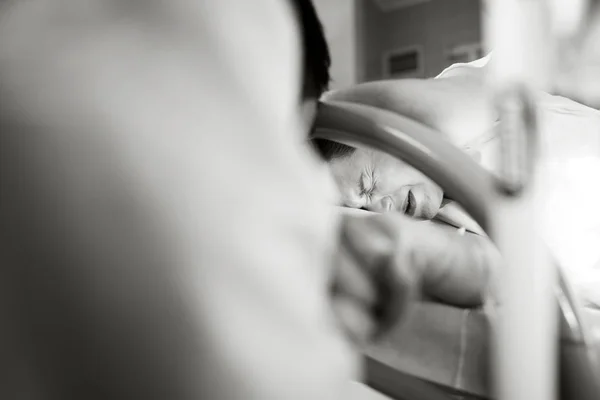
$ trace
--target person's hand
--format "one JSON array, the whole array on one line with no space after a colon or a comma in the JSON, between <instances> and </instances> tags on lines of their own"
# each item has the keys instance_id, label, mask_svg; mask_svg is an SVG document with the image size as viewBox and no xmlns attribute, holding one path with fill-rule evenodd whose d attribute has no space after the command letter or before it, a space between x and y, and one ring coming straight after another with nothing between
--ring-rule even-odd
<instances>
[{"instance_id":1,"label":"person's hand","mask_svg":"<svg viewBox=\"0 0 600 400\"><path fill-rule=\"evenodd\" d=\"M399 323L413 300L426 297L457 306L474 307L482 305L486 299L491 282L499 265L500 258L495 248L487 238L472 234L462 234L453 227L426 222L418 222L399 214L390 213L385 215L347 216L343 218L340 248L337 257L332 293L334 312L342 328L354 343L360 347L385 334Z\"/></svg>"}]
</instances>

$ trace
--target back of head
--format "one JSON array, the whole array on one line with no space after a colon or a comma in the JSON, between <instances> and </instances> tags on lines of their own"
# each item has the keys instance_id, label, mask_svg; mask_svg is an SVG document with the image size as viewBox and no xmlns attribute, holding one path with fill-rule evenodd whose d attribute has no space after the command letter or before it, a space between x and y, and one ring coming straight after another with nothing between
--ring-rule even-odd
<instances>
[{"instance_id":1,"label":"back of head","mask_svg":"<svg viewBox=\"0 0 600 400\"><path fill-rule=\"evenodd\" d=\"M318 16L312 0L292 0L301 22L301 28L303 44L304 61L303 72L303 88L302 92L303 100L318 100L324 92L328 90L331 78L329 69L331 65L331 61L329 49L326 39L323 26ZM312 139L311 141L315 149L322 158L327 161L352 154L355 148L338 143L323 139Z\"/></svg>"}]
</instances>

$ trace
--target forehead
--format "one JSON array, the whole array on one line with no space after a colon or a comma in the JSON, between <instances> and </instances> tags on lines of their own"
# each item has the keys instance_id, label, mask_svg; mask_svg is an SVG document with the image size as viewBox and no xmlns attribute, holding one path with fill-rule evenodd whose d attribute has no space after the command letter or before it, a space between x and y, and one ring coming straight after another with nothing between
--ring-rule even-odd
<instances>
[{"instance_id":1,"label":"forehead","mask_svg":"<svg viewBox=\"0 0 600 400\"><path fill-rule=\"evenodd\" d=\"M364 168L373 165L373 151L366 149L357 148L356 150L349 154L348 154L333 158L330 163L336 170L340 169L349 170L356 170Z\"/></svg>"},{"instance_id":2,"label":"forehead","mask_svg":"<svg viewBox=\"0 0 600 400\"><path fill-rule=\"evenodd\" d=\"M408 167L406 163L391 156L383 152L378 151L366 148L357 148L352 154L342 157L334 159L330 162L332 167L337 173L347 175L356 175L365 172L371 172L380 173Z\"/></svg>"}]
</instances>

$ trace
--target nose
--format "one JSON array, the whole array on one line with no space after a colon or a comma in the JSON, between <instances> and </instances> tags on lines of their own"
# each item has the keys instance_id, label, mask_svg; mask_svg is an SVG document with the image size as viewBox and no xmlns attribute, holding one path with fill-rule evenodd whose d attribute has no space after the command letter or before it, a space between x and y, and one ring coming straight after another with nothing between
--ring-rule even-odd
<instances>
[{"instance_id":1,"label":"nose","mask_svg":"<svg viewBox=\"0 0 600 400\"><path fill-rule=\"evenodd\" d=\"M395 203L394 199L390 196L384 196L378 201L373 203L367 207L369 211L372 211L381 213L385 213L390 212L395 210Z\"/></svg>"},{"instance_id":2,"label":"nose","mask_svg":"<svg viewBox=\"0 0 600 400\"><path fill-rule=\"evenodd\" d=\"M385 196L381 201L382 211L385 212L393 211L395 202L394 201L390 196Z\"/></svg>"}]
</instances>

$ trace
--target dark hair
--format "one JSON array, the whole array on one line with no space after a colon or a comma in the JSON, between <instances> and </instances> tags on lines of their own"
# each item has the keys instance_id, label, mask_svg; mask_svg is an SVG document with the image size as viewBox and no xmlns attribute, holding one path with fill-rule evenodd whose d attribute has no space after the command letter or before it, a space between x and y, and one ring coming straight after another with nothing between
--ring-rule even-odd
<instances>
[{"instance_id":1,"label":"dark hair","mask_svg":"<svg viewBox=\"0 0 600 400\"><path fill-rule=\"evenodd\" d=\"M317 13L312 0L291 0L299 19L302 37L303 61L303 87L302 94L303 98L318 98L328 89L331 78L329 70L331 65L331 61L329 49L325 36L323 27Z\"/></svg>"},{"instance_id":2,"label":"dark hair","mask_svg":"<svg viewBox=\"0 0 600 400\"><path fill-rule=\"evenodd\" d=\"M343 144L332 141L325 139L315 138L311 140L316 150L322 158L326 161L330 161L337 158L341 158L349 156L355 152L356 148Z\"/></svg>"},{"instance_id":3,"label":"dark hair","mask_svg":"<svg viewBox=\"0 0 600 400\"><path fill-rule=\"evenodd\" d=\"M317 99L328 89L331 79L329 70L331 65L331 61L329 49L325 36L322 24L318 16L312 0L291 0L299 17L303 44L303 76L302 99L308 99L312 98ZM327 161L352 154L355 149L349 146L323 139L312 139L311 142L321 157Z\"/></svg>"}]
</instances>

